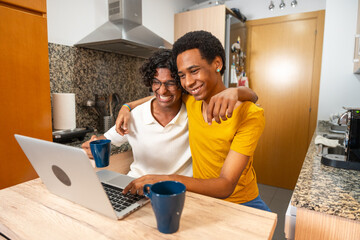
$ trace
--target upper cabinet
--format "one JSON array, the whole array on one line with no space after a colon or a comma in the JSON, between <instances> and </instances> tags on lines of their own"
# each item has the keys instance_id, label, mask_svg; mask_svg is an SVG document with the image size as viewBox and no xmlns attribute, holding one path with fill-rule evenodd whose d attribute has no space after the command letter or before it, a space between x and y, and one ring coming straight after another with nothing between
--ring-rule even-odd
<instances>
[{"instance_id":1,"label":"upper cabinet","mask_svg":"<svg viewBox=\"0 0 360 240\"><path fill-rule=\"evenodd\" d=\"M203 30L210 32L219 39L224 47L225 43L225 23L226 9L225 5L220 5L218 6L201 9L189 11L181 13L175 14L174 29L174 41L175 41L182 36L188 32L192 31Z\"/></svg>"},{"instance_id":2,"label":"upper cabinet","mask_svg":"<svg viewBox=\"0 0 360 240\"><path fill-rule=\"evenodd\" d=\"M44 0L30 0L32 1L26 0L2 0L1 2L13 5L35 11L43 13L46 13L46 1Z\"/></svg>"},{"instance_id":3,"label":"upper cabinet","mask_svg":"<svg viewBox=\"0 0 360 240\"><path fill-rule=\"evenodd\" d=\"M358 6L357 23L355 39L354 59L354 73L359 74L360 74L360 0L358 2Z\"/></svg>"}]
</instances>

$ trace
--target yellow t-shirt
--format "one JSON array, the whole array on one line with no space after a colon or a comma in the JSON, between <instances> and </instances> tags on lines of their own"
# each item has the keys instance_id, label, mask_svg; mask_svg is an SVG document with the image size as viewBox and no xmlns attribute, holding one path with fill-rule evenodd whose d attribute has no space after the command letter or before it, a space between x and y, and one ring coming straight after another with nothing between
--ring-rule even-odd
<instances>
[{"instance_id":1,"label":"yellow t-shirt","mask_svg":"<svg viewBox=\"0 0 360 240\"><path fill-rule=\"evenodd\" d=\"M193 96L188 95L183 97L183 101L185 102L188 114L189 134L189 140L193 162L193 177L203 179L219 178L222 167L230 149L237 152L250 157L249 161L238 182L233 193L225 200L236 203L242 203L250 201L259 196L255 172L253 166L253 155L258 141L263 131L265 124L264 111L251 102L244 102L234 110L232 117L226 121L222 121L220 125L213 120L212 125L208 125L203 118L202 111L202 101L196 101Z\"/></svg>"}]
</instances>

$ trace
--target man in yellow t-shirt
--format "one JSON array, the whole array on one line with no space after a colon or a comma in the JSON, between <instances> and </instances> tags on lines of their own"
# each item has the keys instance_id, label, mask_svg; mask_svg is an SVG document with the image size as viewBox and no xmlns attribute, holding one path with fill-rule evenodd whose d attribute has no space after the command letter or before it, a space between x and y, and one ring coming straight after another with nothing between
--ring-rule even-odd
<instances>
[{"instance_id":1,"label":"man in yellow t-shirt","mask_svg":"<svg viewBox=\"0 0 360 240\"><path fill-rule=\"evenodd\" d=\"M226 121L223 121L219 124L215 122L210 125L205 122L201 110L202 101L196 101L194 97L188 95L184 100L188 112L189 132L189 140L191 152L193 160L193 177L201 179L219 178L226 158L230 150L234 151L241 154L249 157L247 164L240 177L231 195L224 200L236 203L243 203L248 202L254 199L259 195L255 172L253 166L253 154L255 150L257 142L263 130L265 122L263 113L263 109L250 102L244 102L233 111L233 116Z\"/></svg>"},{"instance_id":2,"label":"man in yellow t-shirt","mask_svg":"<svg viewBox=\"0 0 360 240\"><path fill-rule=\"evenodd\" d=\"M219 106L214 96L221 98L222 93L227 94L226 88L222 81L222 76L224 72L225 52L220 41L209 32L202 31L188 32L173 44L173 54L176 61L181 84L184 89L193 96L182 97L188 110L189 139L193 162L193 177L189 177L177 175L147 175L132 181L123 191L134 193L138 191L141 195L144 184L167 180L173 180L181 182L186 185L186 188L190 191L265 210L270 211L259 195L253 164L253 154L265 124L263 110L250 102L237 102L235 106L230 107L230 112L233 112L233 116L226 116L226 108L229 112L229 105L223 103ZM221 115L222 120L208 116L207 112L215 112L214 116Z\"/></svg>"}]
</instances>

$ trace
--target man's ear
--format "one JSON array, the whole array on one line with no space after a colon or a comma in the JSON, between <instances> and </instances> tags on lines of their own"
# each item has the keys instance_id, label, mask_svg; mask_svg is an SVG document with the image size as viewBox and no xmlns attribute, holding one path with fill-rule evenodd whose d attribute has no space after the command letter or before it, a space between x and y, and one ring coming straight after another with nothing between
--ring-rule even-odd
<instances>
[{"instance_id":1,"label":"man's ear","mask_svg":"<svg viewBox=\"0 0 360 240\"><path fill-rule=\"evenodd\" d=\"M223 66L223 62L221 57L220 56L216 56L214 60L213 61L213 66L215 67L215 71L219 70L219 72L222 70Z\"/></svg>"}]
</instances>

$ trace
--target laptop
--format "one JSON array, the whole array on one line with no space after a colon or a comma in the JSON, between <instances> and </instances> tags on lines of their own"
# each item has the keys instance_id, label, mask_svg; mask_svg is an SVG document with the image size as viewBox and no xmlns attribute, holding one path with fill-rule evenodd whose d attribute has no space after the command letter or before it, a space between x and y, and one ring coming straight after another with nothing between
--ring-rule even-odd
<instances>
[{"instance_id":1,"label":"laptop","mask_svg":"<svg viewBox=\"0 0 360 240\"><path fill-rule=\"evenodd\" d=\"M58 196L66 199L114 219L121 219L128 215L147 203L150 200L143 196L135 195L129 193L125 195L120 192L135 178L107 170L95 171L87 155L83 149L78 148L15 134L15 138L39 176L50 192Z\"/></svg>"}]
</instances>

